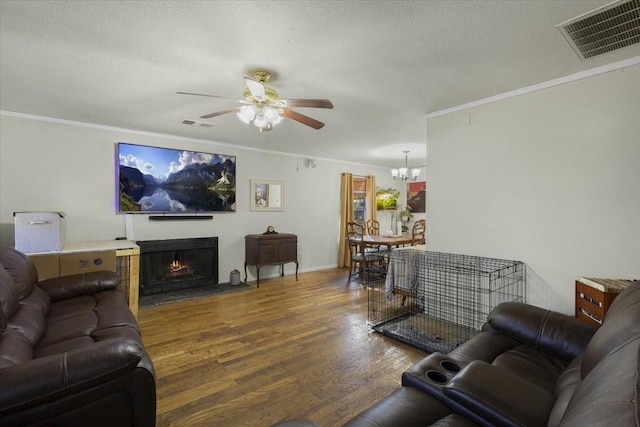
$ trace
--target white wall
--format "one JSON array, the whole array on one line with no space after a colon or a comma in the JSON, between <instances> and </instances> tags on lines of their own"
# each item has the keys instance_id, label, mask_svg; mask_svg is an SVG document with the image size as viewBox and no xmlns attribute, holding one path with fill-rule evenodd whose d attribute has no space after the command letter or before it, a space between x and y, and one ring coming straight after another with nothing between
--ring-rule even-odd
<instances>
[{"instance_id":1,"label":"white wall","mask_svg":"<svg viewBox=\"0 0 640 427\"><path fill-rule=\"evenodd\" d=\"M303 157L248 150L227 145L138 133L130 131L40 119L23 116L0 115L0 244L10 246L14 244L13 211L62 211L66 213L67 229L67 242L110 240L125 235L125 215L115 214L115 143L124 142L226 154L237 156L237 212L215 214L213 221L149 221L147 215L135 215L134 220L134 239L142 240L218 236L220 248L219 265L219 281L229 281L229 272L235 268L242 270L244 261L244 235L264 232L269 224L278 231L298 234L300 271L309 271L337 266L339 226L339 205L340 173L347 172L362 175L375 174L380 187L402 186L393 182L387 169L319 159L316 169L307 167ZM281 180L285 182L284 212L249 212L249 179ZM277 266L262 269L262 277L278 274ZM286 264L285 271L288 275L296 268L293 264Z\"/></svg>"},{"instance_id":2,"label":"white wall","mask_svg":"<svg viewBox=\"0 0 640 427\"><path fill-rule=\"evenodd\" d=\"M427 242L430 250L521 260L528 265L528 302L567 313L574 313L574 281L578 276L640 279L640 65L462 111L429 119L427 125Z\"/></svg>"}]
</instances>

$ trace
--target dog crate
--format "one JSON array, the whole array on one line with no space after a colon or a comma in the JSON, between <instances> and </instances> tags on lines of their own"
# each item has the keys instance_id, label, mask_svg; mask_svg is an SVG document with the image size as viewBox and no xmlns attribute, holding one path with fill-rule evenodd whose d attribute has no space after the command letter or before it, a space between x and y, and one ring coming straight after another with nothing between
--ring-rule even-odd
<instances>
[{"instance_id":1,"label":"dog crate","mask_svg":"<svg viewBox=\"0 0 640 427\"><path fill-rule=\"evenodd\" d=\"M517 261L426 251L420 248L400 248L391 252L386 275L368 284L368 324L372 329L385 335L430 352L447 353L480 331L490 311L502 302L515 301L525 302L525 278L523 262Z\"/></svg>"}]
</instances>

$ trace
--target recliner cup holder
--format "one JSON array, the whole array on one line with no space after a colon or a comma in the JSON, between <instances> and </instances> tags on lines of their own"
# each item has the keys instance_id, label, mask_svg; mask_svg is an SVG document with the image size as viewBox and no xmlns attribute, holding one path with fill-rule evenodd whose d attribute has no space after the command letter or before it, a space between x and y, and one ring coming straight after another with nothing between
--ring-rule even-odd
<instances>
[{"instance_id":1,"label":"recliner cup holder","mask_svg":"<svg viewBox=\"0 0 640 427\"><path fill-rule=\"evenodd\" d=\"M440 361L440 367L441 367L446 371L453 373L458 373L461 369L461 368L458 364L453 361L449 360L444 360Z\"/></svg>"},{"instance_id":2,"label":"recliner cup holder","mask_svg":"<svg viewBox=\"0 0 640 427\"><path fill-rule=\"evenodd\" d=\"M447 355L440 353L433 353L419 362L403 373L403 380L402 384L414 387L424 391L439 399L443 399L442 389L454 379L463 369L466 364L455 360Z\"/></svg>"},{"instance_id":3,"label":"recliner cup holder","mask_svg":"<svg viewBox=\"0 0 640 427\"><path fill-rule=\"evenodd\" d=\"M447 383L449 379L448 378L443 372L435 370L428 370L425 374L428 380L438 384L445 384Z\"/></svg>"}]
</instances>

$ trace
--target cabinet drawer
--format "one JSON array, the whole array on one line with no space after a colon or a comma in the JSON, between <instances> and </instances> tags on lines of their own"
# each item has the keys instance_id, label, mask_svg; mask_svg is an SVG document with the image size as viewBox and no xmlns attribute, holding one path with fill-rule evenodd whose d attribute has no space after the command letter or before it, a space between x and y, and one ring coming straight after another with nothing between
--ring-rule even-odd
<instances>
[{"instance_id":1,"label":"cabinet drawer","mask_svg":"<svg viewBox=\"0 0 640 427\"><path fill-rule=\"evenodd\" d=\"M593 324L601 325L605 314L604 299L604 292L603 292L580 282L576 282L575 287L575 305L576 317Z\"/></svg>"}]
</instances>

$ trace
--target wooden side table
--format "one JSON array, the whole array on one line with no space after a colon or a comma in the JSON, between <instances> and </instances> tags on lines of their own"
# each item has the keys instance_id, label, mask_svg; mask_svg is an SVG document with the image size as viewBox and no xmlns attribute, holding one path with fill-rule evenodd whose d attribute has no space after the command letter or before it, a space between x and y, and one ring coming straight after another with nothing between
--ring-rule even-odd
<instances>
[{"instance_id":1,"label":"wooden side table","mask_svg":"<svg viewBox=\"0 0 640 427\"><path fill-rule=\"evenodd\" d=\"M634 281L628 280L600 279L590 278L581 278L575 281L575 317L593 325L600 326L611 304L621 291Z\"/></svg>"},{"instance_id":2,"label":"wooden side table","mask_svg":"<svg viewBox=\"0 0 640 427\"><path fill-rule=\"evenodd\" d=\"M245 275L245 283L247 280L247 265L256 265L257 274L257 287L259 287L259 282L260 278L259 274L261 266L268 265L281 265L281 276L284 276L284 263L295 262L296 266L296 280L298 280L298 267L299 265L297 255L297 236L293 234L283 233L270 233L268 234L255 234L245 236L245 261L244 265Z\"/></svg>"}]
</instances>

